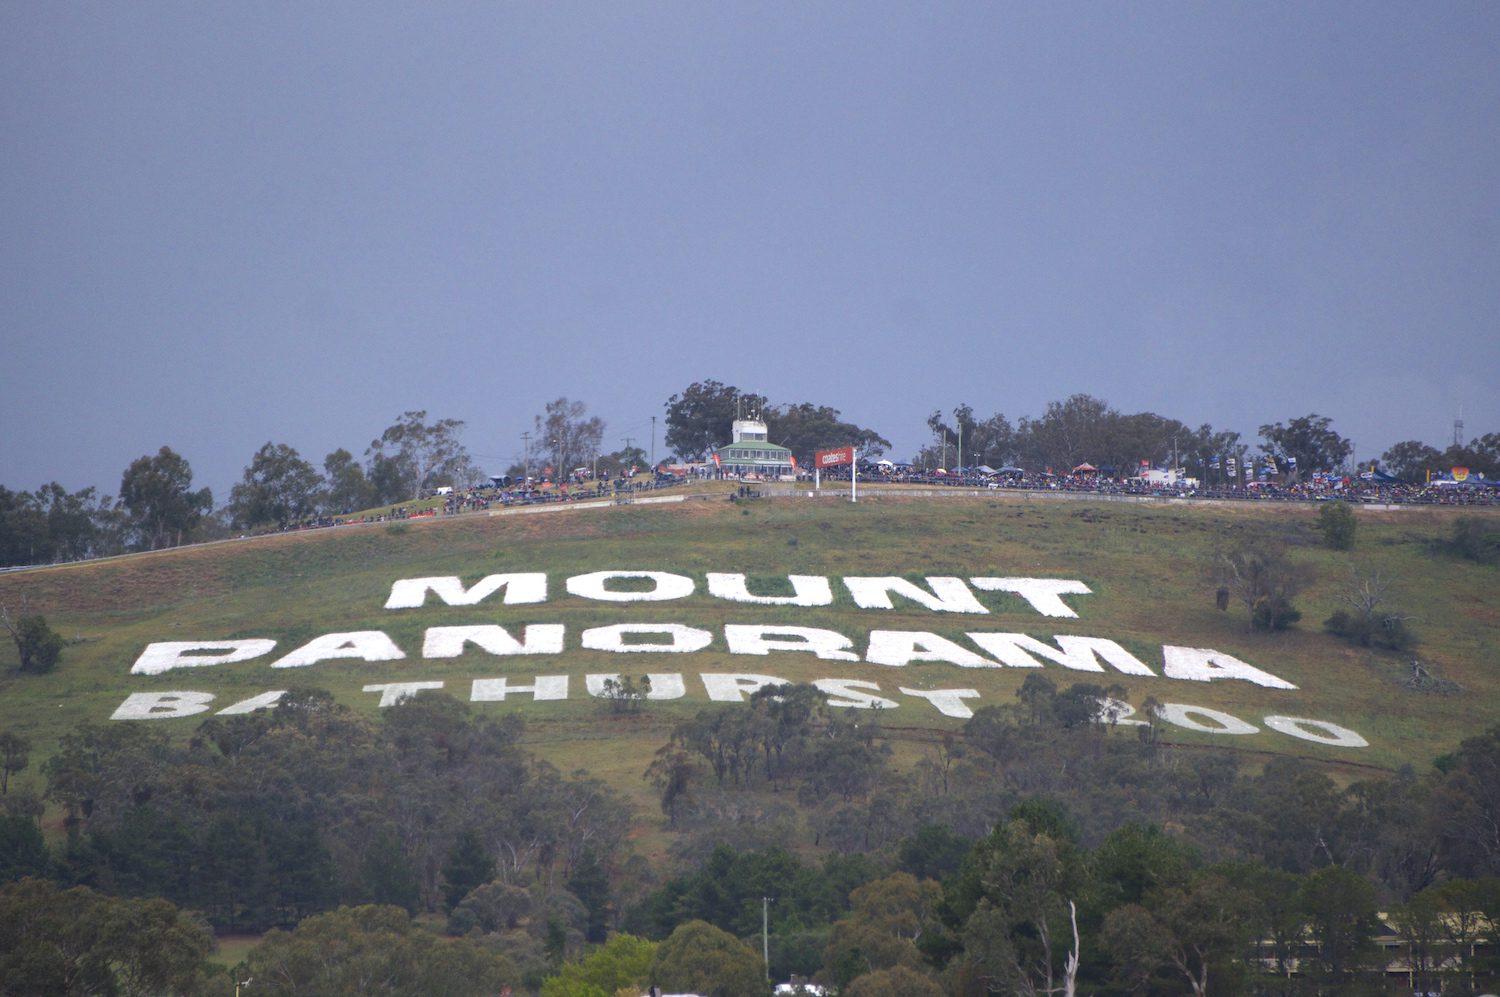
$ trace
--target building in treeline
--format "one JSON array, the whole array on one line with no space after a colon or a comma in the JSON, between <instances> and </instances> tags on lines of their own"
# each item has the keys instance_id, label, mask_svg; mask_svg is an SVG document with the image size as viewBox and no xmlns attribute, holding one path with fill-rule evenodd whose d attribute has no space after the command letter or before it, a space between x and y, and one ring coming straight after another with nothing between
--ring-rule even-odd
<instances>
[{"instance_id":1,"label":"building in treeline","mask_svg":"<svg viewBox=\"0 0 1500 997\"><path fill-rule=\"evenodd\" d=\"M792 453L788 448L769 442L766 423L756 413L753 417L736 419L732 424L732 443L714 450L712 458L719 472L724 476L772 480L795 476L796 464Z\"/></svg>"}]
</instances>

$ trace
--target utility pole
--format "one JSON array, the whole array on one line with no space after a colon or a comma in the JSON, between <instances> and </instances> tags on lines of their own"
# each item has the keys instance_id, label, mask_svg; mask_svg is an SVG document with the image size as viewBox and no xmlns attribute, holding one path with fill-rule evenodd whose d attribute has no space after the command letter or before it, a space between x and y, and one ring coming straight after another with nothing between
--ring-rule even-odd
<instances>
[{"instance_id":1,"label":"utility pole","mask_svg":"<svg viewBox=\"0 0 1500 997\"><path fill-rule=\"evenodd\" d=\"M651 418L652 427L651 436L651 459L653 474L656 466L655 455L655 431L657 418L654 414Z\"/></svg>"},{"instance_id":2,"label":"utility pole","mask_svg":"<svg viewBox=\"0 0 1500 997\"><path fill-rule=\"evenodd\" d=\"M523 431L522 435L525 455L524 460L524 474L528 481L530 477L529 454L529 443L532 433Z\"/></svg>"},{"instance_id":3,"label":"utility pole","mask_svg":"<svg viewBox=\"0 0 1500 997\"><path fill-rule=\"evenodd\" d=\"M768 920L768 905L771 898L762 896L763 914L763 928L762 932L763 946L763 958L765 966L765 972L767 981L771 981L771 975L769 965Z\"/></svg>"}]
</instances>

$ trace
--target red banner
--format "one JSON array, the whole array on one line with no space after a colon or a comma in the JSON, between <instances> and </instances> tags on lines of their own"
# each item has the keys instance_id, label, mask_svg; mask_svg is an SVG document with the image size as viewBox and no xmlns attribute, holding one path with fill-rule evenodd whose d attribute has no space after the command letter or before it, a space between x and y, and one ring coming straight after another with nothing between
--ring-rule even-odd
<instances>
[{"instance_id":1,"label":"red banner","mask_svg":"<svg viewBox=\"0 0 1500 997\"><path fill-rule=\"evenodd\" d=\"M852 446L835 449L818 451L815 454L815 466L821 468L854 463L854 450Z\"/></svg>"}]
</instances>

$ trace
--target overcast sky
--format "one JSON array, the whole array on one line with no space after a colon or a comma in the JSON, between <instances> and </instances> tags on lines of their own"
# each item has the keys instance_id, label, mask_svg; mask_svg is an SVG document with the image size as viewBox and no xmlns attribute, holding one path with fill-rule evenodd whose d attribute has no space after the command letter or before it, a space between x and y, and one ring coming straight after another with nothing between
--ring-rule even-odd
<instances>
[{"instance_id":1,"label":"overcast sky","mask_svg":"<svg viewBox=\"0 0 1500 997\"><path fill-rule=\"evenodd\" d=\"M900 459L927 443L926 415L962 403L1016 420L1074 392L1255 437L1258 425L1321 412L1367 458L1406 438L1446 447L1461 414L1469 438L1500 428L1500 3L733 3L156 3L7 2L0 8L0 485L29 490L49 480L115 493L128 462L169 444L222 502L261 443L289 443L315 464L338 446L356 453L408 408L467 421L464 441L488 471L503 471L548 400L567 395L607 421L606 447L662 445L664 401L694 381L714 379L782 401L823 403L890 438Z\"/></svg>"}]
</instances>

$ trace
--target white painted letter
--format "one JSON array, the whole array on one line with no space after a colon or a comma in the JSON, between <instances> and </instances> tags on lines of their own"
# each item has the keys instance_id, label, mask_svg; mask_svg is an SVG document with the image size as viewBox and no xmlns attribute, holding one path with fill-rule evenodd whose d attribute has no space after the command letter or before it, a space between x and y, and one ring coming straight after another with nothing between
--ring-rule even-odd
<instances>
[{"instance_id":1,"label":"white painted letter","mask_svg":"<svg viewBox=\"0 0 1500 997\"><path fill-rule=\"evenodd\" d=\"M449 606L474 605L487 598L503 587L506 591L503 602L508 605L538 603L546 601L546 575L542 573L490 574L466 590L457 576L404 579L394 582L385 609L417 608L423 606L429 589Z\"/></svg>"},{"instance_id":2,"label":"white painted letter","mask_svg":"<svg viewBox=\"0 0 1500 997\"><path fill-rule=\"evenodd\" d=\"M1134 707L1123 701L1109 697L1105 697L1099 700L1101 710L1099 718L1101 722L1117 726L1150 726L1147 721L1132 719L1136 711Z\"/></svg>"},{"instance_id":3,"label":"white painted letter","mask_svg":"<svg viewBox=\"0 0 1500 997\"><path fill-rule=\"evenodd\" d=\"M216 715L231 715L246 714L263 709L273 709L287 690L277 690L258 695L231 705L221 710L217 711Z\"/></svg>"},{"instance_id":4,"label":"white painted letter","mask_svg":"<svg viewBox=\"0 0 1500 997\"><path fill-rule=\"evenodd\" d=\"M1349 729L1329 722L1284 716L1266 716L1263 721L1268 727L1281 733L1317 743L1333 746L1358 748L1367 747L1368 743L1361 735Z\"/></svg>"},{"instance_id":5,"label":"white painted letter","mask_svg":"<svg viewBox=\"0 0 1500 997\"><path fill-rule=\"evenodd\" d=\"M712 634L707 631L678 624L619 624L604 627L592 628L583 632L581 639L582 646L587 649L617 652L689 653L701 650L712 642ZM625 634L662 634L670 638L670 644L626 643L623 639Z\"/></svg>"},{"instance_id":6,"label":"white painted letter","mask_svg":"<svg viewBox=\"0 0 1500 997\"><path fill-rule=\"evenodd\" d=\"M700 675L710 700L720 702L744 702L747 696L766 686L776 686L788 684L786 680L769 676L744 673L704 673Z\"/></svg>"},{"instance_id":7,"label":"white painted letter","mask_svg":"<svg viewBox=\"0 0 1500 997\"><path fill-rule=\"evenodd\" d=\"M1035 610L1043 615L1064 618L1076 618L1078 614L1059 597L1064 594L1091 594L1091 590L1081 581L1072 580L1012 577L995 578L989 577L977 577L969 579L974 587L984 591L995 591L1010 592L1021 596Z\"/></svg>"},{"instance_id":8,"label":"white painted letter","mask_svg":"<svg viewBox=\"0 0 1500 997\"><path fill-rule=\"evenodd\" d=\"M983 650L992 655L1008 667L1041 667L1035 655L1070 669L1091 672L1105 671L1097 659L1102 659L1120 672L1134 675L1155 676L1152 671L1117 643L1104 638L1059 635L1052 638L1058 645L1057 650L1023 633L968 633L968 637Z\"/></svg>"},{"instance_id":9,"label":"white painted letter","mask_svg":"<svg viewBox=\"0 0 1500 997\"><path fill-rule=\"evenodd\" d=\"M895 593L937 612L987 614L988 610L976 599L963 580L955 577L936 576L925 579L934 591L929 593L907 580L893 576L877 577L844 577L844 582L855 602L861 608L894 609L890 594Z\"/></svg>"},{"instance_id":10,"label":"white painted letter","mask_svg":"<svg viewBox=\"0 0 1500 997\"><path fill-rule=\"evenodd\" d=\"M790 596L758 596L750 594L746 586L746 578L744 574L709 572L706 576L710 595L722 599L739 602L765 605L816 606L827 606L833 604L831 589L826 578L821 576L788 575L795 594Z\"/></svg>"},{"instance_id":11,"label":"white painted letter","mask_svg":"<svg viewBox=\"0 0 1500 997\"><path fill-rule=\"evenodd\" d=\"M381 698L378 704L379 708L386 708L394 705L424 689L442 689L444 684L442 681L419 681L415 682L388 683L367 685L362 688L364 692L382 692Z\"/></svg>"},{"instance_id":12,"label":"white painted letter","mask_svg":"<svg viewBox=\"0 0 1500 997\"><path fill-rule=\"evenodd\" d=\"M203 692L173 691L169 692L143 692L130 694L110 717L115 720L163 719L190 716L206 711L214 698L214 694Z\"/></svg>"},{"instance_id":13,"label":"white painted letter","mask_svg":"<svg viewBox=\"0 0 1500 997\"><path fill-rule=\"evenodd\" d=\"M566 583L567 592L576 596L595 600L620 602L670 601L692 595L695 587L692 578L664 572L648 571L601 571L569 578ZM653 590L638 592L620 592L607 590L605 584L608 580L616 578L643 578L653 580L654 586Z\"/></svg>"},{"instance_id":14,"label":"white painted letter","mask_svg":"<svg viewBox=\"0 0 1500 997\"><path fill-rule=\"evenodd\" d=\"M929 632L919 632L874 630L870 632L865 660L871 663L900 667L912 662L934 661L952 663L964 667L995 668L999 665L972 652L947 639Z\"/></svg>"},{"instance_id":15,"label":"white painted letter","mask_svg":"<svg viewBox=\"0 0 1500 997\"><path fill-rule=\"evenodd\" d=\"M532 695L534 701L545 701L566 700L568 696L568 675L557 675L555 676L537 676L532 686L509 686L507 678L485 679L474 679L471 690L471 702L506 701L508 694L527 693Z\"/></svg>"},{"instance_id":16,"label":"white painted letter","mask_svg":"<svg viewBox=\"0 0 1500 997\"><path fill-rule=\"evenodd\" d=\"M878 683L859 680L845 679L819 679L811 683L830 698L826 701L829 707L868 709L894 709L899 705L894 701L859 690L879 691Z\"/></svg>"},{"instance_id":17,"label":"white painted letter","mask_svg":"<svg viewBox=\"0 0 1500 997\"><path fill-rule=\"evenodd\" d=\"M442 627L429 628L425 634L422 656L427 659L454 658L462 655L468 642L493 655L562 654L565 627L561 624L533 624L523 627L523 641L517 642L502 626L492 625Z\"/></svg>"},{"instance_id":18,"label":"white painted letter","mask_svg":"<svg viewBox=\"0 0 1500 997\"><path fill-rule=\"evenodd\" d=\"M131 674L159 674L175 668L211 666L245 661L265 654L274 648L276 641L269 639L242 639L232 640L197 642L156 642L148 645L131 668ZM219 652L209 654L189 652Z\"/></svg>"},{"instance_id":19,"label":"white painted letter","mask_svg":"<svg viewBox=\"0 0 1500 997\"><path fill-rule=\"evenodd\" d=\"M681 673L648 673L646 677L650 682L650 690L645 699L653 701L671 700L685 697L685 685ZM621 674L590 674L586 676L586 687L589 695L601 699L607 695L605 684L609 679L618 683L622 681Z\"/></svg>"},{"instance_id":20,"label":"white painted letter","mask_svg":"<svg viewBox=\"0 0 1500 997\"><path fill-rule=\"evenodd\" d=\"M980 697L978 691L973 689L921 690L900 687L900 692L930 701L943 715L959 718L969 718L974 715L963 700Z\"/></svg>"},{"instance_id":21,"label":"white painted letter","mask_svg":"<svg viewBox=\"0 0 1500 997\"><path fill-rule=\"evenodd\" d=\"M725 625L725 637L729 652L734 654L767 655L775 651L812 651L819 659L845 661L860 661L858 655L847 648L852 647L852 641L837 632L824 629L788 626Z\"/></svg>"},{"instance_id":22,"label":"white painted letter","mask_svg":"<svg viewBox=\"0 0 1500 997\"><path fill-rule=\"evenodd\" d=\"M359 631L355 632L327 634L316 638L271 664L272 668L304 667L324 660L353 658L368 661L386 661L404 659L405 655L386 634L380 631Z\"/></svg>"},{"instance_id":23,"label":"white painted letter","mask_svg":"<svg viewBox=\"0 0 1500 997\"><path fill-rule=\"evenodd\" d=\"M1297 686L1216 650L1168 646L1163 646L1164 677L1197 681L1210 681L1218 679L1240 679L1268 688L1295 690Z\"/></svg>"},{"instance_id":24,"label":"white painted letter","mask_svg":"<svg viewBox=\"0 0 1500 997\"><path fill-rule=\"evenodd\" d=\"M1189 730L1217 734L1242 735L1254 734L1258 732L1257 728L1229 714L1208 708L1182 704L1167 703L1161 705L1155 712L1162 719ZM1192 719L1193 714L1213 722L1211 724Z\"/></svg>"}]
</instances>

